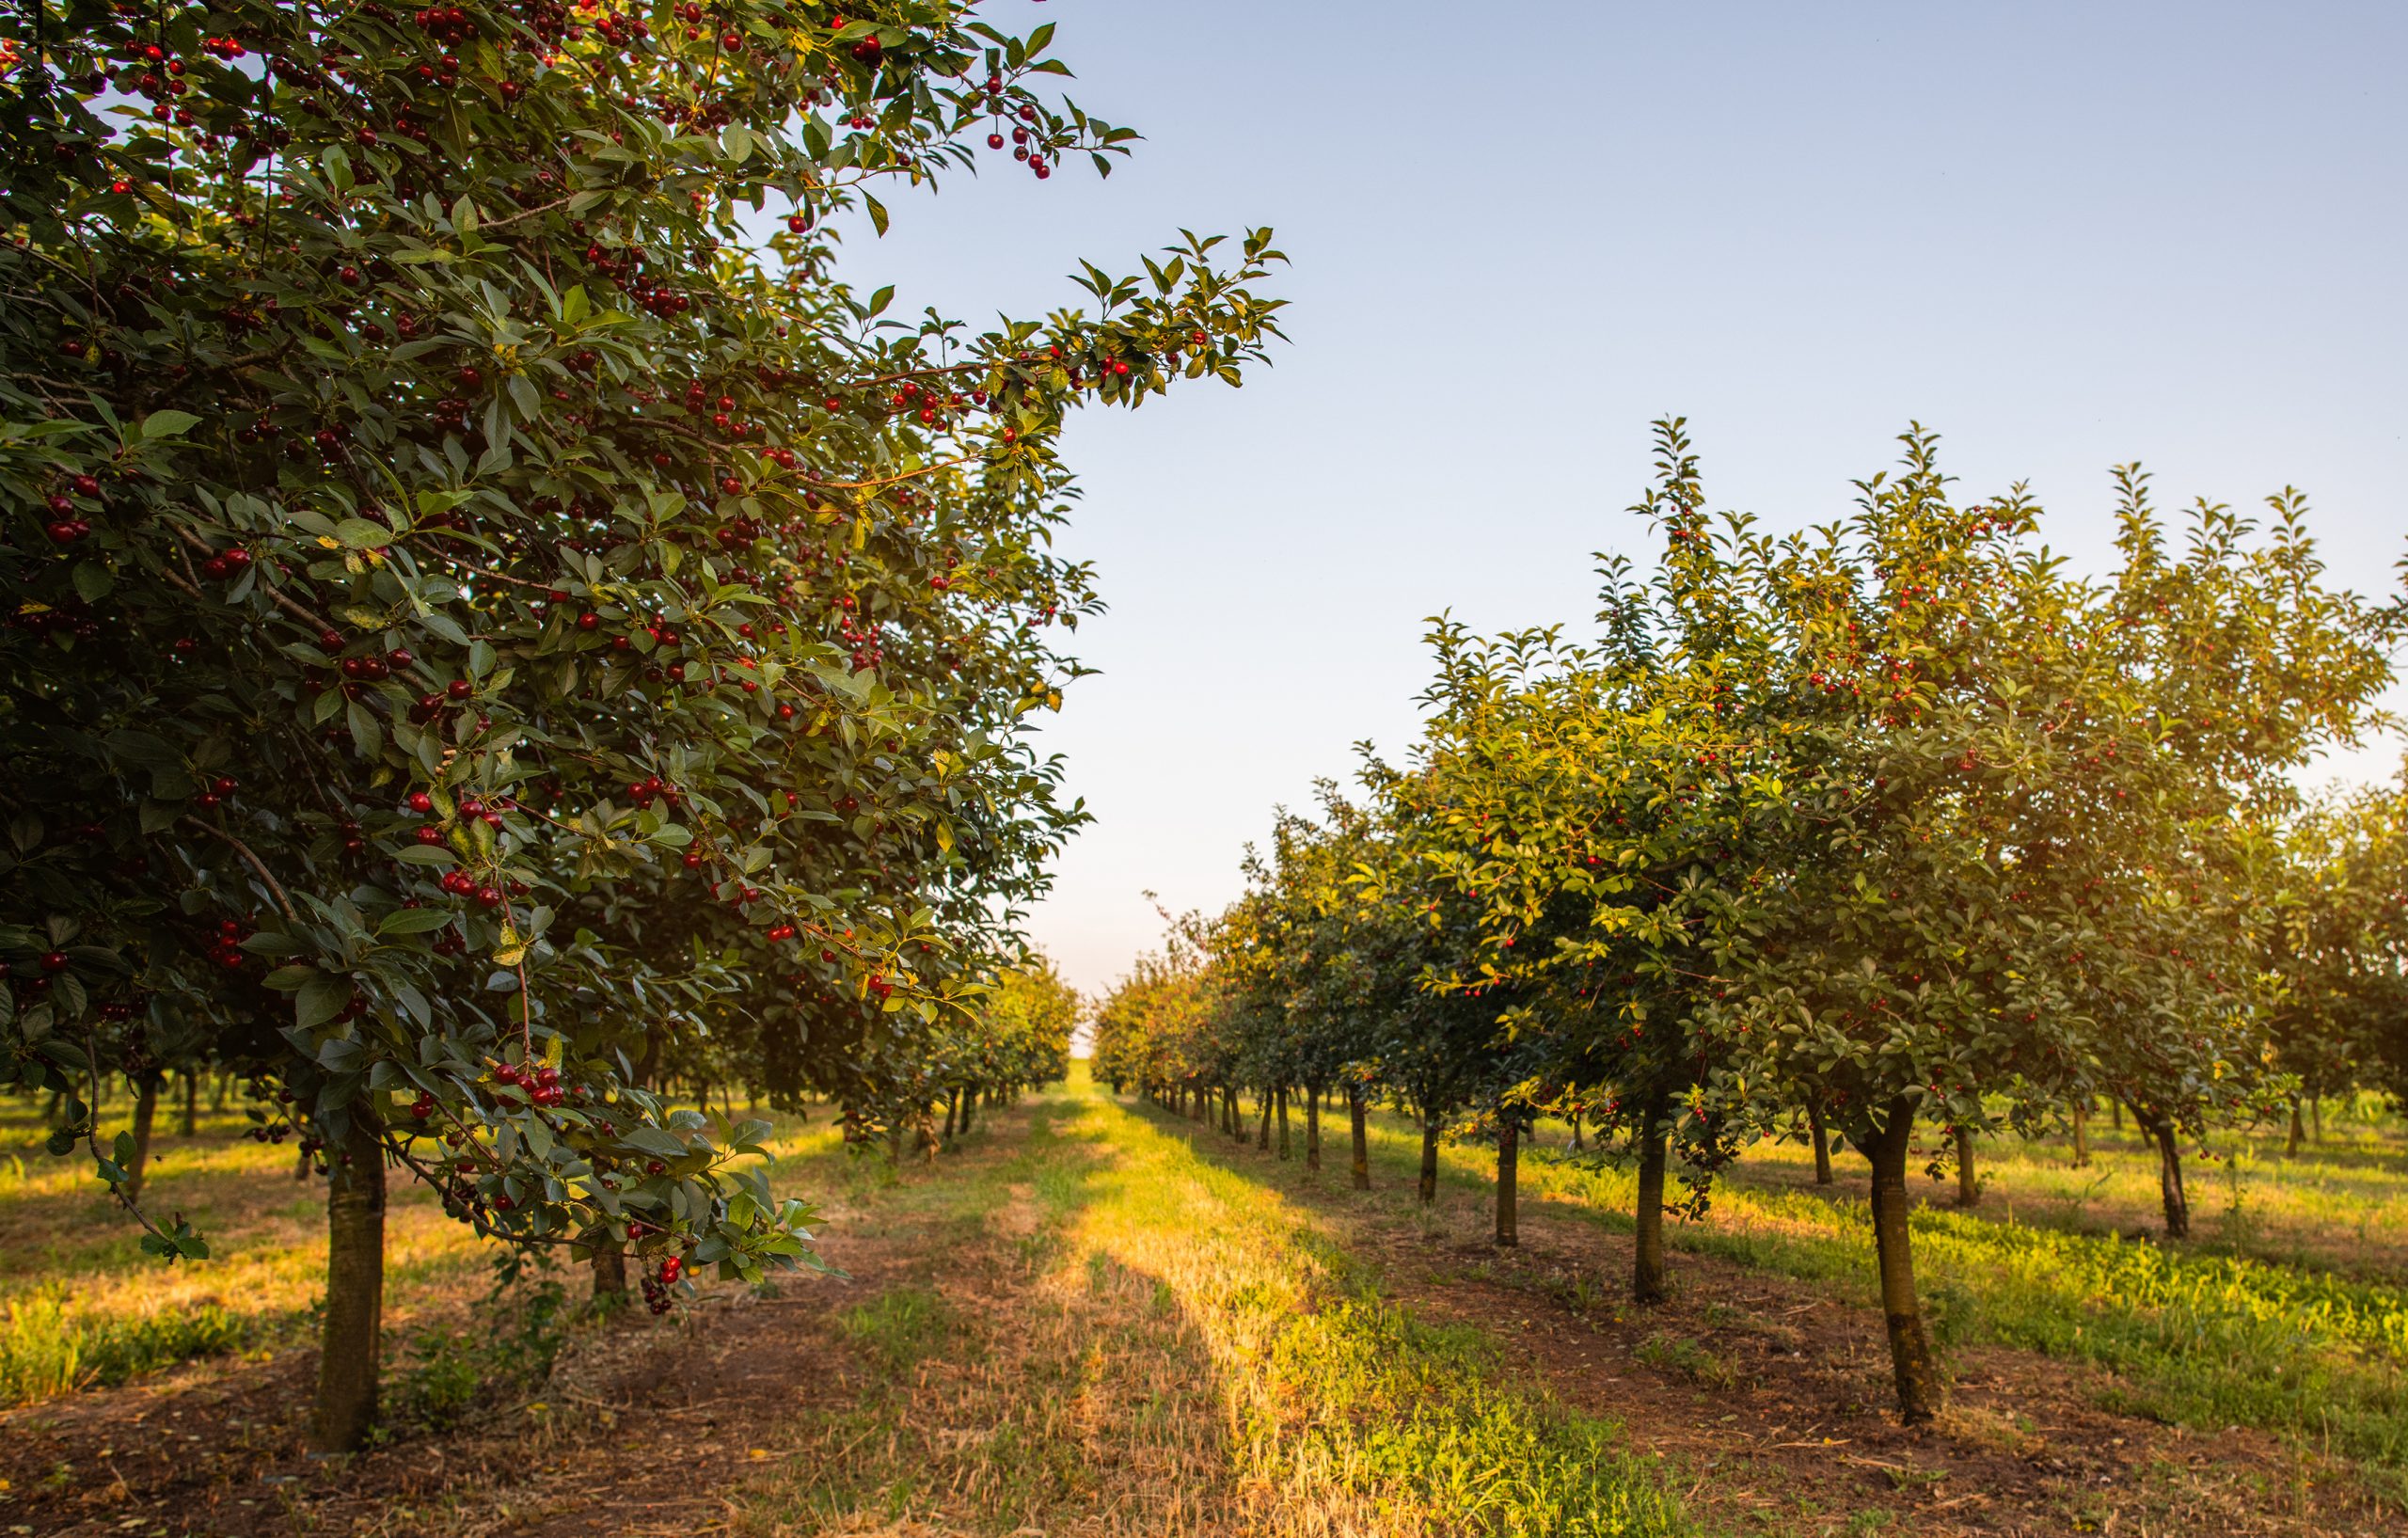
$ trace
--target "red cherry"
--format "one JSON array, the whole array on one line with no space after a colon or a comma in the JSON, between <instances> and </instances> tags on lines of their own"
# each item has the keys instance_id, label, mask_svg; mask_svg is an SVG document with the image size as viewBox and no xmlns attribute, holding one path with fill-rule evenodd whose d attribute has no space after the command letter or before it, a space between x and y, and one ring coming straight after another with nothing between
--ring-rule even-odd
<instances>
[{"instance_id":1,"label":"red cherry","mask_svg":"<svg viewBox=\"0 0 2408 1538\"><path fill-rule=\"evenodd\" d=\"M53 543L61 546L67 546L79 542L88 531L88 525L78 519L62 519L50 522L45 527L45 532Z\"/></svg>"},{"instance_id":2,"label":"red cherry","mask_svg":"<svg viewBox=\"0 0 2408 1538\"><path fill-rule=\"evenodd\" d=\"M52 951L42 955L40 959L40 965L44 972L55 973L66 970L70 964L69 959L63 952Z\"/></svg>"},{"instance_id":3,"label":"red cherry","mask_svg":"<svg viewBox=\"0 0 2408 1538\"><path fill-rule=\"evenodd\" d=\"M318 638L318 645L322 651L332 653L342 651L345 643L343 637L336 630L329 628L321 632Z\"/></svg>"},{"instance_id":4,"label":"red cherry","mask_svg":"<svg viewBox=\"0 0 2408 1538\"><path fill-rule=\"evenodd\" d=\"M416 831L415 836L419 844L431 847L443 845L444 841L444 833L440 827L432 823L420 826Z\"/></svg>"},{"instance_id":5,"label":"red cherry","mask_svg":"<svg viewBox=\"0 0 2408 1538\"><path fill-rule=\"evenodd\" d=\"M446 691L452 701L464 702L472 697L473 686L468 680L455 680L447 685Z\"/></svg>"},{"instance_id":6,"label":"red cherry","mask_svg":"<svg viewBox=\"0 0 2408 1538\"><path fill-rule=\"evenodd\" d=\"M407 801L408 807L413 813L421 814L431 813L434 809L434 803L430 794L423 791L410 793Z\"/></svg>"}]
</instances>

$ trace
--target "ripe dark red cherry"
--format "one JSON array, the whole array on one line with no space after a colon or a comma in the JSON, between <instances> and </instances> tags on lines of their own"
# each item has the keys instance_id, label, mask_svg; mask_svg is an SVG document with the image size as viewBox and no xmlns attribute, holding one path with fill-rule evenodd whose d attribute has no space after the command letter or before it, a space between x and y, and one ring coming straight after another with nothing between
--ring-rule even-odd
<instances>
[{"instance_id":1,"label":"ripe dark red cherry","mask_svg":"<svg viewBox=\"0 0 2408 1538\"><path fill-rule=\"evenodd\" d=\"M66 970L70 964L70 959L63 952L52 951L42 955L40 959L40 965L45 973L56 973Z\"/></svg>"},{"instance_id":2,"label":"ripe dark red cherry","mask_svg":"<svg viewBox=\"0 0 2408 1538\"><path fill-rule=\"evenodd\" d=\"M473 686L468 680L455 680L447 685L446 692L452 701L464 702L469 699L473 692Z\"/></svg>"},{"instance_id":3,"label":"ripe dark red cherry","mask_svg":"<svg viewBox=\"0 0 2408 1538\"><path fill-rule=\"evenodd\" d=\"M431 795L426 792L412 792L408 797L407 803L411 811L422 815L434 811L434 804Z\"/></svg>"}]
</instances>

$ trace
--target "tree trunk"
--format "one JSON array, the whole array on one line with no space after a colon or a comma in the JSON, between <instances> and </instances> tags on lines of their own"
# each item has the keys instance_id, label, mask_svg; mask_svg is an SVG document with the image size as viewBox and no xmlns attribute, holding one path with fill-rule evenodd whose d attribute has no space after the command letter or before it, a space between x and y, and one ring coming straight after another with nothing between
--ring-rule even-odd
<instances>
[{"instance_id":1,"label":"tree trunk","mask_svg":"<svg viewBox=\"0 0 2408 1538\"><path fill-rule=\"evenodd\" d=\"M2285 1156L2296 1157L2301 1150L2305 1136L2301 1098L2295 1095L2289 1101L2289 1131Z\"/></svg>"},{"instance_id":2,"label":"tree trunk","mask_svg":"<svg viewBox=\"0 0 2408 1538\"><path fill-rule=\"evenodd\" d=\"M597 1231L594 1237L595 1245L591 1261L593 1296L598 1301L622 1296L628 1291L625 1254L606 1231Z\"/></svg>"},{"instance_id":3,"label":"tree trunk","mask_svg":"<svg viewBox=\"0 0 2408 1538\"><path fill-rule=\"evenodd\" d=\"M144 1075L136 1086L131 1131L135 1147L125 1188L126 1199L138 1202L150 1161L160 1083L156 1075Z\"/></svg>"},{"instance_id":4,"label":"tree trunk","mask_svg":"<svg viewBox=\"0 0 2408 1538\"><path fill-rule=\"evenodd\" d=\"M1887 1125L1878 1131L1864 1150L1872 1165L1871 1198L1882 1304L1893 1358L1894 1381L1902 1418L1910 1424L1931 1420L1941 1407L1944 1391L1920 1314L1913 1276L1906 1168L1913 1124L1912 1107L1902 1099L1890 1106Z\"/></svg>"},{"instance_id":5,"label":"tree trunk","mask_svg":"<svg viewBox=\"0 0 2408 1538\"><path fill-rule=\"evenodd\" d=\"M2113 1128L2119 1137L2123 1131L2123 1108L2120 1100L2111 1100L2111 1114Z\"/></svg>"},{"instance_id":6,"label":"tree trunk","mask_svg":"<svg viewBox=\"0 0 2408 1538\"><path fill-rule=\"evenodd\" d=\"M1646 1101L1640 1134L1640 1163L1636 1196L1633 1289L1633 1301L1644 1305L1659 1304L1669 1296L1666 1277L1662 1216L1667 1161L1667 1135L1664 1123L1669 1109L1668 1097L1658 1091Z\"/></svg>"},{"instance_id":7,"label":"tree trunk","mask_svg":"<svg viewBox=\"0 0 2408 1538\"><path fill-rule=\"evenodd\" d=\"M1437 1186L1438 1150L1440 1129L1439 1118L1425 1112L1423 1119L1423 1136L1418 1192L1418 1201L1425 1207L1434 1203Z\"/></svg>"},{"instance_id":8,"label":"tree trunk","mask_svg":"<svg viewBox=\"0 0 2408 1538\"><path fill-rule=\"evenodd\" d=\"M946 1102L946 1112L943 1136L949 1142L956 1137L960 1107L961 1091L957 1087L948 1091Z\"/></svg>"},{"instance_id":9,"label":"tree trunk","mask_svg":"<svg viewBox=\"0 0 2408 1538\"><path fill-rule=\"evenodd\" d=\"M1806 1110L1812 1139L1816 1185L1827 1186L1835 1183L1828 1133L1818 1103L1809 1101Z\"/></svg>"},{"instance_id":10,"label":"tree trunk","mask_svg":"<svg viewBox=\"0 0 2408 1538\"><path fill-rule=\"evenodd\" d=\"M1270 1091L1266 1089L1262 1093L1260 1103L1260 1119L1256 1140L1258 1150L1268 1151L1271 1147L1271 1132L1273 1106Z\"/></svg>"},{"instance_id":11,"label":"tree trunk","mask_svg":"<svg viewBox=\"0 0 2408 1538\"><path fill-rule=\"evenodd\" d=\"M890 1166L899 1166L904 1130L898 1119L889 1126L887 1135L887 1157Z\"/></svg>"},{"instance_id":12,"label":"tree trunk","mask_svg":"<svg viewBox=\"0 0 2408 1538\"><path fill-rule=\"evenodd\" d=\"M1570 1138L1567 1146L1568 1151L1578 1152L1585 1150L1585 1141L1582 1124L1582 1114L1576 1110L1569 1118L1570 1131Z\"/></svg>"},{"instance_id":13,"label":"tree trunk","mask_svg":"<svg viewBox=\"0 0 2408 1538\"><path fill-rule=\"evenodd\" d=\"M1349 1088L1352 1155L1352 1185L1356 1190L1370 1190L1371 1186L1369 1165L1366 1108L1361 1086L1354 1083Z\"/></svg>"},{"instance_id":14,"label":"tree trunk","mask_svg":"<svg viewBox=\"0 0 2408 1538\"><path fill-rule=\"evenodd\" d=\"M965 1138L972 1131L977 1101L977 1091L974 1086L964 1090L961 1099L961 1110L958 1134Z\"/></svg>"},{"instance_id":15,"label":"tree trunk","mask_svg":"<svg viewBox=\"0 0 2408 1538\"><path fill-rule=\"evenodd\" d=\"M1961 1208L1978 1207L1981 1199L1981 1185L1975 1164L1973 1140L1971 1130L1960 1124L1953 1129L1957 1165L1958 1186L1957 1205Z\"/></svg>"},{"instance_id":16,"label":"tree trunk","mask_svg":"<svg viewBox=\"0 0 2408 1538\"><path fill-rule=\"evenodd\" d=\"M2071 1121L2073 1161L2075 1167L2086 1167L2092 1163L2087 1141L2087 1122L2091 1108L2088 1096L2076 1099L2072 1107Z\"/></svg>"},{"instance_id":17,"label":"tree trunk","mask_svg":"<svg viewBox=\"0 0 2408 1538\"><path fill-rule=\"evenodd\" d=\"M1309 1091L1306 1108L1306 1165L1307 1169L1318 1172L1322 1168L1320 1127L1320 1102L1322 1091L1315 1087Z\"/></svg>"},{"instance_id":18,"label":"tree trunk","mask_svg":"<svg viewBox=\"0 0 2408 1538\"><path fill-rule=\"evenodd\" d=\"M1222 1129L1225 1134L1234 1139L1242 1140L1244 1135L1240 1112L1238 1092L1234 1086L1224 1086L1221 1094L1222 1105Z\"/></svg>"},{"instance_id":19,"label":"tree trunk","mask_svg":"<svg viewBox=\"0 0 2408 1538\"><path fill-rule=\"evenodd\" d=\"M1499 1130L1496 1192L1496 1224L1495 1242L1499 1247L1518 1245L1517 1210L1518 1120L1509 1115L1502 1122Z\"/></svg>"},{"instance_id":20,"label":"tree trunk","mask_svg":"<svg viewBox=\"0 0 2408 1538\"><path fill-rule=\"evenodd\" d=\"M197 1135L198 1093L198 1076L197 1070L184 1072L182 1118L180 1134L182 1137L191 1138Z\"/></svg>"},{"instance_id":21,"label":"tree trunk","mask_svg":"<svg viewBox=\"0 0 2408 1538\"><path fill-rule=\"evenodd\" d=\"M214 1112L223 1112L233 1080L233 1074L230 1071L216 1075L213 1078L211 1107Z\"/></svg>"},{"instance_id":22,"label":"tree trunk","mask_svg":"<svg viewBox=\"0 0 2408 1538\"><path fill-rule=\"evenodd\" d=\"M1287 1086L1283 1085L1276 1089L1275 1096L1277 1115L1277 1156L1284 1161L1291 1157L1291 1134Z\"/></svg>"},{"instance_id":23,"label":"tree trunk","mask_svg":"<svg viewBox=\"0 0 2408 1538\"><path fill-rule=\"evenodd\" d=\"M2178 1131L2170 1120L2161 1118L2149 1122L2143 1128L2156 1145L2159 1157L2162 1202L2167 1238L2177 1240L2187 1239L2189 1230L2189 1213L2181 1169Z\"/></svg>"},{"instance_id":24,"label":"tree trunk","mask_svg":"<svg viewBox=\"0 0 2408 1538\"><path fill-rule=\"evenodd\" d=\"M329 1146L327 1282L311 1447L320 1453L351 1451L362 1446L376 1422L380 1371L386 1197L384 1152L365 1103L353 1106L348 1132Z\"/></svg>"},{"instance_id":25,"label":"tree trunk","mask_svg":"<svg viewBox=\"0 0 2408 1538\"><path fill-rule=\"evenodd\" d=\"M2321 1095L2310 1098L2311 1134L2313 1141L2319 1144L2322 1143L2321 1104Z\"/></svg>"}]
</instances>

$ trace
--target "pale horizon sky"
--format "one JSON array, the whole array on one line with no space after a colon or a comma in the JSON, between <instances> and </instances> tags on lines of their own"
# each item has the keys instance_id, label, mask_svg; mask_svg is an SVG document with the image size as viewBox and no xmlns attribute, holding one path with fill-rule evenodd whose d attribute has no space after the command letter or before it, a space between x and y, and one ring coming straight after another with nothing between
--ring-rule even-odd
<instances>
[{"instance_id":1,"label":"pale horizon sky","mask_svg":"<svg viewBox=\"0 0 2408 1538\"><path fill-rule=\"evenodd\" d=\"M1215 909L1239 893L1241 850L1320 777L1350 774L1358 738L1401 751L1414 735L1426 617L1447 609L1481 629L1590 620L1592 550L1646 554L1643 528L1623 511L1647 483L1650 420L1687 416L1715 507L1752 510L1777 530L1829 519L1847 505L1850 479L1888 467L1910 419L1943 434L1943 462L1975 494L2026 480L2050 511L2049 542L2095 568L2111 534L2109 466L2143 460L2169 509L2201 495L2243 507L2290 484L2307 490L2334 572L2362 591L2390 591L2408 546L2408 8L2393 5L1511 5L993 0L981 14L1016 31L1050 20L1080 104L1147 136L1107 182L1074 164L1042 185L1021 173L956 180L935 199L894 198L892 233L851 232L848 276L898 284L896 314L929 305L973 322L1072 304L1079 259L1120 271L1187 229L1276 227L1291 343L1242 390L1194 385L1136 413L1088 412L1068 443L1086 493L1061 548L1096 563L1111 614L1078 632L1075 650L1102 674L1079 683L1043 734L1099 820L1075 842L1031 928L1077 987L1102 991L1160 931L1147 889L1173 910ZM2381 752L2347 768L2387 773Z\"/></svg>"}]
</instances>

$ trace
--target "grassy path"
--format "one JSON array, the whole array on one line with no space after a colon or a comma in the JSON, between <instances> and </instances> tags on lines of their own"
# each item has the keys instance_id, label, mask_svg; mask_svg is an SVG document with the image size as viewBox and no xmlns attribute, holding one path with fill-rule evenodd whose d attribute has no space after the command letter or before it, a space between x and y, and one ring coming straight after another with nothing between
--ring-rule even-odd
<instances>
[{"instance_id":1,"label":"grassy path","mask_svg":"<svg viewBox=\"0 0 2408 1538\"><path fill-rule=\"evenodd\" d=\"M1393 1307L1310 1207L1215 1161L1164 1120L1081 1085L1034 1099L1004 1158L974 1160L901 1198L951 1230L947 1267L927 1286L892 1289L834 1319L874 1371L854 1401L813 1415L780 1467L755 1483L738 1527L755 1533L890 1532L1100 1534L1672 1534L1692 1530L1654 1461L1633 1456L1617 1426L1500 1377L1496 1344L1479 1328L1429 1324Z\"/></svg>"}]
</instances>

